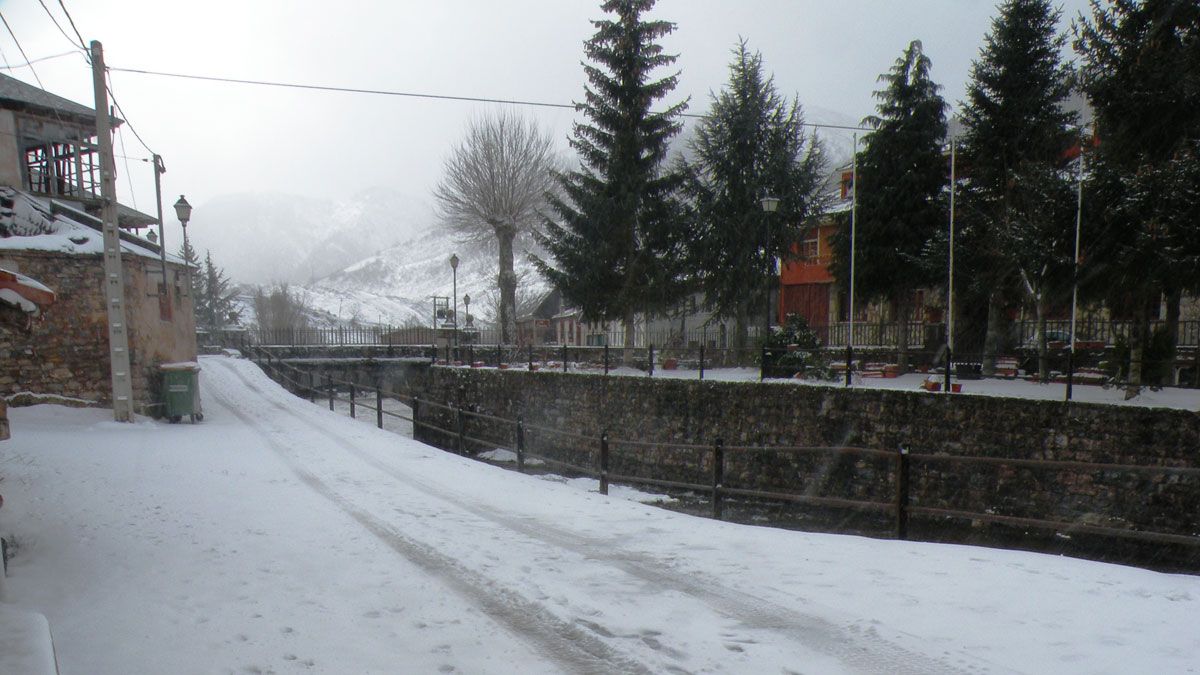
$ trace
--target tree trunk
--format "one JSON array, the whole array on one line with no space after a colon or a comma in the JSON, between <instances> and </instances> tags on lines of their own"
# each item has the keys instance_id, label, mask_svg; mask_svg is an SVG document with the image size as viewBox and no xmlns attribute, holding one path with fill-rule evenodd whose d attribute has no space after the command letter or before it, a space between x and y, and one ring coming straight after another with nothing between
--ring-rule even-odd
<instances>
[{"instance_id":1,"label":"tree trunk","mask_svg":"<svg viewBox=\"0 0 1200 675\"><path fill-rule=\"evenodd\" d=\"M908 329L912 307L911 298L904 297L897 305L897 317L898 329L897 344L898 348L897 361L900 374L908 373L909 341Z\"/></svg>"},{"instance_id":2,"label":"tree trunk","mask_svg":"<svg viewBox=\"0 0 1200 675\"><path fill-rule=\"evenodd\" d=\"M636 323L635 325L636 313L630 309L625 315L624 320L624 346L622 352L622 365L626 367L634 367L634 356L636 337Z\"/></svg>"},{"instance_id":3,"label":"tree trunk","mask_svg":"<svg viewBox=\"0 0 1200 675\"><path fill-rule=\"evenodd\" d=\"M499 314L500 342L505 345L514 343L516 335L516 288L517 282L514 270L514 254L513 250L516 231L515 227L501 226L495 228L498 244L499 253L498 264L499 271L498 278L498 284L500 292Z\"/></svg>"},{"instance_id":4,"label":"tree trunk","mask_svg":"<svg viewBox=\"0 0 1200 675\"><path fill-rule=\"evenodd\" d=\"M1175 378L1180 319L1181 315L1181 292L1177 290L1169 290L1166 294L1166 310L1164 326L1168 340L1169 350L1166 356L1167 363L1163 385L1176 385Z\"/></svg>"},{"instance_id":5,"label":"tree trunk","mask_svg":"<svg viewBox=\"0 0 1200 675\"><path fill-rule=\"evenodd\" d=\"M1134 323L1130 336L1130 361L1129 378L1126 389L1125 400L1130 400L1140 394L1144 370L1144 361L1149 335L1149 303L1145 296L1138 294L1135 303L1135 312Z\"/></svg>"},{"instance_id":6,"label":"tree trunk","mask_svg":"<svg viewBox=\"0 0 1200 675\"><path fill-rule=\"evenodd\" d=\"M1003 336L1003 311L997 296L991 295L989 299L987 321L987 330L984 345L984 352L981 363L983 376L990 377L994 376L996 367L996 359L1001 347Z\"/></svg>"},{"instance_id":7,"label":"tree trunk","mask_svg":"<svg viewBox=\"0 0 1200 675\"><path fill-rule=\"evenodd\" d=\"M739 365L745 365L749 342L749 310L748 303L744 300L739 300L735 309L734 324L733 348L735 353L735 362Z\"/></svg>"},{"instance_id":8,"label":"tree trunk","mask_svg":"<svg viewBox=\"0 0 1200 675\"><path fill-rule=\"evenodd\" d=\"M1038 361L1039 381L1044 383L1049 381L1049 364L1046 310L1044 301L1040 298L1036 298L1035 303L1038 337Z\"/></svg>"}]
</instances>

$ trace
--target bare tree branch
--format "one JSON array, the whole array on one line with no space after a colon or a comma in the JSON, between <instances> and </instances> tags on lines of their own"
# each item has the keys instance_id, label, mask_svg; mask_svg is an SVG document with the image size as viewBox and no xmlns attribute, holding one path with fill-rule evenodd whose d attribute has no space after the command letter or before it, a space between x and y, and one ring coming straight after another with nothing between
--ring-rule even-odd
<instances>
[{"instance_id":1,"label":"bare tree branch","mask_svg":"<svg viewBox=\"0 0 1200 675\"><path fill-rule=\"evenodd\" d=\"M533 122L509 111L503 111L476 118L468 126L465 137L446 160L442 179L434 192L440 222L465 242L489 243L494 240L498 250L498 285L501 301L498 315L502 342L512 342L516 336L516 278L513 271L513 250L515 240L529 234L536 225L547 193L555 188L552 172L556 162L550 135Z\"/></svg>"}]
</instances>

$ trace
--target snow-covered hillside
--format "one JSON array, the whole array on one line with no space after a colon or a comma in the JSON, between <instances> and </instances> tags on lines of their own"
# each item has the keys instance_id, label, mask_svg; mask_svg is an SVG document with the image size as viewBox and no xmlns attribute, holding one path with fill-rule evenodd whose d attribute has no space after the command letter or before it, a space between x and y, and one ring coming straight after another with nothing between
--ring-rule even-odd
<instances>
[{"instance_id":1,"label":"snow-covered hillside","mask_svg":"<svg viewBox=\"0 0 1200 675\"><path fill-rule=\"evenodd\" d=\"M215 262L226 270L232 279L241 283L264 284L278 282L309 283L426 231L433 222L432 212L426 200L381 187L372 187L342 201L278 193L251 193L221 196L197 205L187 233L202 258L206 250L211 250Z\"/></svg>"},{"instance_id":2,"label":"snow-covered hillside","mask_svg":"<svg viewBox=\"0 0 1200 675\"><path fill-rule=\"evenodd\" d=\"M449 260L452 254L458 254L457 288L460 305L463 295L470 295L472 301L470 311L479 321L492 321L496 311L497 265L496 252L483 248L476 249L456 243L454 236L440 229L434 229L421 236L381 252L306 286L306 299L311 306L346 321L400 325L408 323L432 324L432 296L451 296L454 282ZM518 277L518 302L546 293L549 284L537 274L524 251L517 251L514 264Z\"/></svg>"}]
</instances>

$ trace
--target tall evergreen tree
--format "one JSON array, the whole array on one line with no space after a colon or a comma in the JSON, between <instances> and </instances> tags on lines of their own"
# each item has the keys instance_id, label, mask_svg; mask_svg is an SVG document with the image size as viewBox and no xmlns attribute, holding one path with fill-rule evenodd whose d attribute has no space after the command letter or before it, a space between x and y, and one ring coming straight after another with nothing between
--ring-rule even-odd
<instances>
[{"instance_id":1,"label":"tall evergreen tree","mask_svg":"<svg viewBox=\"0 0 1200 675\"><path fill-rule=\"evenodd\" d=\"M196 251L191 245L189 240L185 240L178 253L179 257L183 259L189 269L187 274L190 286L189 290L192 300L194 309L197 308L203 294L203 288L204 278L201 273L201 262Z\"/></svg>"},{"instance_id":2,"label":"tall evergreen tree","mask_svg":"<svg viewBox=\"0 0 1200 675\"><path fill-rule=\"evenodd\" d=\"M919 41L912 41L889 72L878 77L884 88L876 93L878 114L863 121L873 128L858 156L855 291L856 301L887 300L895 307L895 317L904 328L911 318L916 290L941 281L923 261L930 242L947 222L943 195L947 181L947 164L941 148L947 131L945 104L929 74L931 63ZM851 232L848 223L833 236L834 258L831 270L843 288L849 289ZM899 330L900 368L907 369L908 330Z\"/></svg>"},{"instance_id":3,"label":"tall evergreen tree","mask_svg":"<svg viewBox=\"0 0 1200 675\"><path fill-rule=\"evenodd\" d=\"M1062 107L1071 94L1071 71L1059 57L1066 38L1055 30L1060 16L1049 0L1008 0L1000 5L978 59L973 64L963 111L963 159L969 175L962 198L966 216L961 233L963 249L970 251L970 266L965 268L989 307L983 362L985 374L992 375L1004 333L1005 309L1015 295L1024 295L1034 308L1040 324L1040 371L1047 376L1045 317L1052 302L1068 296L1073 255L1075 203L1071 168L1064 159L1064 152L1080 138L1073 128L1078 116Z\"/></svg>"},{"instance_id":4,"label":"tall evergreen tree","mask_svg":"<svg viewBox=\"0 0 1200 675\"><path fill-rule=\"evenodd\" d=\"M223 269L213 263L210 251L206 251L206 256L204 264L202 290L196 310L198 325L211 329L219 329L237 322L241 312L237 302L238 290L232 286Z\"/></svg>"},{"instance_id":5,"label":"tall evergreen tree","mask_svg":"<svg viewBox=\"0 0 1200 675\"><path fill-rule=\"evenodd\" d=\"M1200 195L1195 182L1200 161L1200 5L1191 0L1113 0L1106 7L1093 0L1090 19L1082 18L1075 26L1075 48L1083 57L1082 85L1096 112L1096 133L1100 140L1089 199L1096 201L1097 254L1090 259L1088 274L1124 291L1114 301L1133 309L1136 327L1130 334L1131 365L1127 396L1136 395L1141 386L1150 319L1164 293L1167 299L1167 339L1172 353L1177 339L1180 293L1200 289Z\"/></svg>"},{"instance_id":6,"label":"tall evergreen tree","mask_svg":"<svg viewBox=\"0 0 1200 675\"><path fill-rule=\"evenodd\" d=\"M752 309L769 303L775 258L790 255L789 245L797 240L803 225L820 210L824 165L820 146L803 131L803 114L797 101L786 102L776 91L772 78L764 75L761 53L751 53L742 40L733 51L728 85L712 99L711 107L689 144L692 160L682 164L688 178L687 192L695 208L697 228L689 244L689 267L697 275L708 304L718 315L735 320L734 347L740 350L746 348ZM767 194L781 200L776 214L764 214L759 200Z\"/></svg>"},{"instance_id":7,"label":"tall evergreen tree","mask_svg":"<svg viewBox=\"0 0 1200 675\"><path fill-rule=\"evenodd\" d=\"M578 170L558 175L562 196L551 195L549 202L555 217L546 219L539 240L551 260L534 259L539 271L591 320L624 320L627 347L633 344L636 313L665 309L678 300L685 290L678 267L683 245L682 209L675 195L682 182L681 175L664 169L669 140L680 130L678 118L687 104L683 101L657 113L651 109L676 86L677 73L653 81L653 70L671 65L677 57L665 54L657 41L675 28L670 22L644 19L654 0L608 0L601 7L614 18L592 21L597 31L585 44L587 85L584 102L576 105L588 120L575 125L571 144L582 160Z\"/></svg>"}]
</instances>

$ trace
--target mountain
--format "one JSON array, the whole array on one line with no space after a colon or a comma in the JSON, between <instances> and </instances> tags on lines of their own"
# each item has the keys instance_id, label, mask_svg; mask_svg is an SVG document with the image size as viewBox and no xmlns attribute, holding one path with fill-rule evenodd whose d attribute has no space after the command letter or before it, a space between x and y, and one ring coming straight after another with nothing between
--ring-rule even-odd
<instances>
[{"instance_id":1,"label":"mountain","mask_svg":"<svg viewBox=\"0 0 1200 675\"><path fill-rule=\"evenodd\" d=\"M387 249L304 287L306 300L313 308L337 318L341 322L379 323L391 325L431 325L433 321L433 296L450 297L453 291L454 277L449 262L450 254L457 254L460 260L457 271L457 293L461 312L463 295L471 296L470 313L482 322L492 322L497 312L497 262L495 250L485 246L471 247L456 243L452 235L440 230L431 230L402 244ZM549 289L548 283L537 274L524 251L519 251L513 265L518 277L518 305L532 303Z\"/></svg>"},{"instance_id":2,"label":"mountain","mask_svg":"<svg viewBox=\"0 0 1200 675\"><path fill-rule=\"evenodd\" d=\"M258 284L281 282L296 284L308 283L344 268L425 231L433 222L432 212L426 201L387 188L372 187L342 201L277 193L247 193L220 196L197 206L188 229L189 238L202 257L205 250L211 250L215 262L236 282Z\"/></svg>"}]
</instances>

